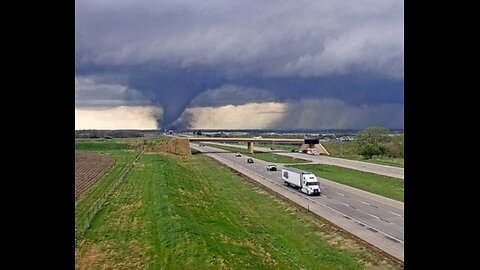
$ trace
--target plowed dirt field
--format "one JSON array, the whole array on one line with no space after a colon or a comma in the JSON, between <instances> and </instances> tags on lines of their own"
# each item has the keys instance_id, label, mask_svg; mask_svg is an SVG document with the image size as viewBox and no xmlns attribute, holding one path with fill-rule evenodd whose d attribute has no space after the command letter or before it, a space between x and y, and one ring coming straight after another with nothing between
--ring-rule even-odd
<instances>
[{"instance_id":1,"label":"plowed dirt field","mask_svg":"<svg viewBox=\"0 0 480 270\"><path fill-rule=\"evenodd\" d=\"M76 200L79 196L90 188L106 171L109 168L113 165L115 161L112 157L88 152L75 151L75 198Z\"/></svg>"}]
</instances>

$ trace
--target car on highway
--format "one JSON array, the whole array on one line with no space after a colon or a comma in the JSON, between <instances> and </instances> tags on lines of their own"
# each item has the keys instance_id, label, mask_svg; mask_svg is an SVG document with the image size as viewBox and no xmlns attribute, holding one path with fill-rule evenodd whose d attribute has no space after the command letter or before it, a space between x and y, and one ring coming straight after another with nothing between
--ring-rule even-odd
<instances>
[{"instance_id":1,"label":"car on highway","mask_svg":"<svg viewBox=\"0 0 480 270\"><path fill-rule=\"evenodd\" d=\"M235 156L237 157L241 157L241 154L240 153L236 153Z\"/></svg>"},{"instance_id":2,"label":"car on highway","mask_svg":"<svg viewBox=\"0 0 480 270\"><path fill-rule=\"evenodd\" d=\"M273 164L270 164L266 166L266 169L269 171L277 171L277 165Z\"/></svg>"},{"instance_id":3,"label":"car on highway","mask_svg":"<svg viewBox=\"0 0 480 270\"><path fill-rule=\"evenodd\" d=\"M247 161L249 163L254 163L254 162L252 158L248 158Z\"/></svg>"}]
</instances>

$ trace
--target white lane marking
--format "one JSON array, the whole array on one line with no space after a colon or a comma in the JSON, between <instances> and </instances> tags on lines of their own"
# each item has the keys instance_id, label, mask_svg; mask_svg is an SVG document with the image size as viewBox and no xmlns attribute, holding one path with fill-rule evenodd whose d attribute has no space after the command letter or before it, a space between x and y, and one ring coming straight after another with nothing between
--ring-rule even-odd
<instances>
[{"instance_id":1,"label":"white lane marking","mask_svg":"<svg viewBox=\"0 0 480 270\"><path fill-rule=\"evenodd\" d=\"M363 201L359 201L362 203L369 206L376 208L379 208L376 206Z\"/></svg>"},{"instance_id":2,"label":"white lane marking","mask_svg":"<svg viewBox=\"0 0 480 270\"><path fill-rule=\"evenodd\" d=\"M402 217L402 215L392 212L390 212L390 213L400 217Z\"/></svg>"},{"instance_id":3,"label":"white lane marking","mask_svg":"<svg viewBox=\"0 0 480 270\"><path fill-rule=\"evenodd\" d=\"M381 218L379 219L385 222L390 223L391 223L391 222L385 219Z\"/></svg>"},{"instance_id":4,"label":"white lane marking","mask_svg":"<svg viewBox=\"0 0 480 270\"><path fill-rule=\"evenodd\" d=\"M375 218L380 219L381 219L381 218L375 215L368 213L369 215Z\"/></svg>"},{"instance_id":5,"label":"white lane marking","mask_svg":"<svg viewBox=\"0 0 480 270\"><path fill-rule=\"evenodd\" d=\"M342 193L338 192L335 192L338 194L345 197L350 198L351 198L351 197Z\"/></svg>"},{"instance_id":6,"label":"white lane marking","mask_svg":"<svg viewBox=\"0 0 480 270\"><path fill-rule=\"evenodd\" d=\"M345 203L341 202L341 204L345 205L345 206L349 207L351 206Z\"/></svg>"},{"instance_id":7,"label":"white lane marking","mask_svg":"<svg viewBox=\"0 0 480 270\"><path fill-rule=\"evenodd\" d=\"M348 217L352 220L367 227L369 227L384 235L393 239L397 241L402 244L405 242L393 236L363 222L344 213L329 206L325 204L308 197L304 194L295 192L288 188L270 179L268 179L255 172L250 170L250 169L243 167L243 169L244 169L266 180L267 180L273 184L278 186L295 194L305 199L313 202L314 203L324 206L324 207L340 214ZM227 159L221 158L230 163L234 163L233 165L235 166L234 162ZM209 154L210 156L215 154L211 153L213 154ZM379 219L381 219L375 216L373 216ZM226 164L225 162L222 163Z\"/></svg>"}]
</instances>

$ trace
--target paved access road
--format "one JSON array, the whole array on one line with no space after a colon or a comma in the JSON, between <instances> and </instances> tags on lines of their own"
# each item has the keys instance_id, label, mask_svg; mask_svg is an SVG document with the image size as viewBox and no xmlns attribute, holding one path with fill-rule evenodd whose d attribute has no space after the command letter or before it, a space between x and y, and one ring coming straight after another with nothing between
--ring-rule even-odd
<instances>
[{"instance_id":1,"label":"paved access road","mask_svg":"<svg viewBox=\"0 0 480 270\"><path fill-rule=\"evenodd\" d=\"M371 163L359 161L337 158L325 156L320 156L308 155L304 153L287 152L280 150L275 150L274 152L275 154L293 157L300 158L311 161L315 163L332 165L368 172L392 177L402 179L404 179L404 168L390 166ZM246 149L246 145L224 144L209 142L211 144L215 144L231 146ZM254 146L254 150L262 151L267 152L271 152L271 148L257 147Z\"/></svg>"},{"instance_id":2,"label":"paved access road","mask_svg":"<svg viewBox=\"0 0 480 270\"><path fill-rule=\"evenodd\" d=\"M403 261L404 255L404 204L400 202L347 186L318 177L321 188L321 196L309 196L283 184L281 177L282 164L277 164L279 171L266 171L267 162L254 158L254 163L247 163L247 156L235 157L234 153L228 152L217 148L206 146L199 147L195 144L191 144L192 148L212 157L247 176L287 198L323 217L335 224Z\"/></svg>"}]
</instances>

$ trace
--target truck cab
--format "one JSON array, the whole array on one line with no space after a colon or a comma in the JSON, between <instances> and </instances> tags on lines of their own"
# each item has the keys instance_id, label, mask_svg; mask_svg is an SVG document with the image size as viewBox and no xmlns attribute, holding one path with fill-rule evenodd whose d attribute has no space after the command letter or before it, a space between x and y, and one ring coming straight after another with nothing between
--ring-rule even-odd
<instances>
[{"instance_id":1,"label":"truck cab","mask_svg":"<svg viewBox=\"0 0 480 270\"><path fill-rule=\"evenodd\" d=\"M309 195L319 195L320 193L320 186L318 181L315 175L313 174L303 174L302 185L301 191Z\"/></svg>"}]
</instances>

